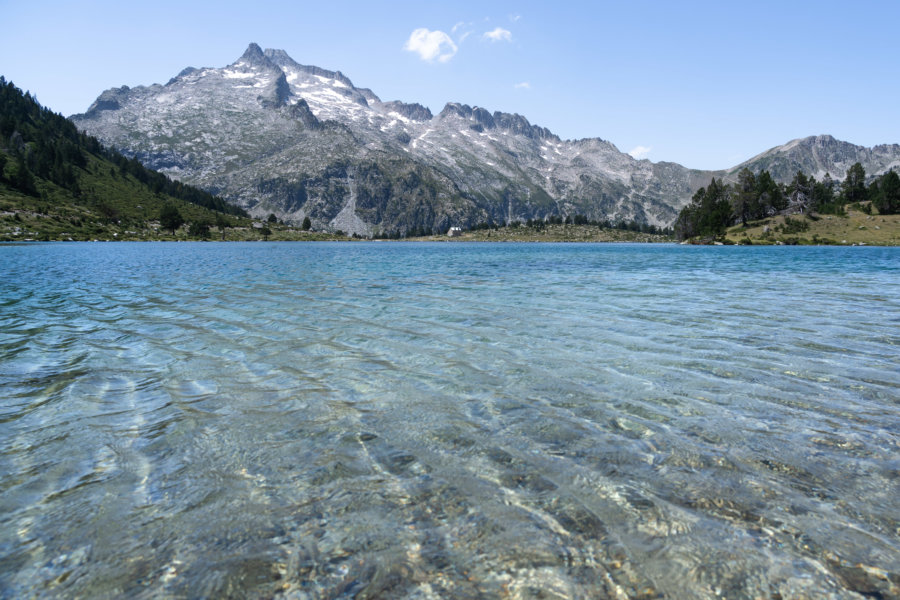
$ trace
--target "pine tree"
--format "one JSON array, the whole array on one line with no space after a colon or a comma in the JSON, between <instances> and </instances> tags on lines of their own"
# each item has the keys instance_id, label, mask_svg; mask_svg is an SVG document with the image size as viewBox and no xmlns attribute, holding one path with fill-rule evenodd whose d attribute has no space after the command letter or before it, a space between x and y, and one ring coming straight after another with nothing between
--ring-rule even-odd
<instances>
[{"instance_id":1,"label":"pine tree","mask_svg":"<svg viewBox=\"0 0 900 600\"><path fill-rule=\"evenodd\" d=\"M812 196L812 185L809 179L801 170L798 170L788 187L788 196L792 205L797 206L801 212L805 212L809 208Z\"/></svg>"},{"instance_id":2,"label":"pine tree","mask_svg":"<svg viewBox=\"0 0 900 600\"><path fill-rule=\"evenodd\" d=\"M865 183L866 174L864 169L858 161L848 171L845 179L842 185L841 199L843 203L855 203L867 200L867 191Z\"/></svg>"},{"instance_id":3,"label":"pine tree","mask_svg":"<svg viewBox=\"0 0 900 600\"><path fill-rule=\"evenodd\" d=\"M831 212L835 200L834 195L834 183L830 176L827 172L822 182L815 182L812 187L812 199L810 209L821 212Z\"/></svg>"},{"instance_id":4,"label":"pine tree","mask_svg":"<svg viewBox=\"0 0 900 600\"><path fill-rule=\"evenodd\" d=\"M698 227L700 235L720 236L731 222L732 211L728 197L729 191L727 187L723 185L722 181L713 178L701 202L701 213Z\"/></svg>"},{"instance_id":5,"label":"pine tree","mask_svg":"<svg viewBox=\"0 0 900 600\"><path fill-rule=\"evenodd\" d=\"M34 177L26 165L26 161L20 156L16 156L11 167L7 167L8 179L12 187L27 195L34 196L38 196L38 192L35 184Z\"/></svg>"},{"instance_id":6,"label":"pine tree","mask_svg":"<svg viewBox=\"0 0 900 600\"><path fill-rule=\"evenodd\" d=\"M221 234L223 242L225 239L226 229L233 226L230 220L221 213L216 213L216 221L215 223Z\"/></svg>"},{"instance_id":7,"label":"pine tree","mask_svg":"<svg viewBox=\"0 0 900 600\"><path fill-rule=\"evenodd\" d=\"M188 233L192 237L196 237L202 239L208 239L210 236L210 228L208 223L203 220L200 220L191 222Z\"/></svg>"},{"instance_id":8,"label":"pine tree","mask_svg":"<svg viewBox=\"0 0 900 600\"><path fill-rule=\"evenodd\" d=\"M757 211L753 218L761 219L770 216L787 207L787 202L780 185L776 183L769 172L770 171L764 170L756 177L757 187Z\"/></svg>"},{"instance_id":9,"label":"pine tree","mask_svg":"<svg viewBox=\"0 0 900 600\"><path fill-rule=\"evenodd\" d=\"M176 207L171 204L166 204L161 210L159 220L160 220L160 224L164 229L168 229L172 231L172 235L174 235L176 230L184 224L184 219Z\"/></svg>"},{"instance_id":10,"label":"pine tree","mask_svg":"<svg viewBox=\"0 0 900 600\"><path fill-rule=\"evenodd\" d=\"M736 192L733 195L734 209L734 213L741 221L742 225L746 226L748 221L754 217L758 211L758 196L756 178L749 169L745 168L739 172Z\"/></svg>"},{"instance_id":11,"label":"pine tree","mask_svg":"<svg viewBox=\"0 0 900 600\"><path fill-rule=\"evenodd\" d=\"M873 198L872 203L881 215L892 214L897 214L900 210L900 176L891 169L881 177L877 195Z\"/></svg>"}]
</instances>

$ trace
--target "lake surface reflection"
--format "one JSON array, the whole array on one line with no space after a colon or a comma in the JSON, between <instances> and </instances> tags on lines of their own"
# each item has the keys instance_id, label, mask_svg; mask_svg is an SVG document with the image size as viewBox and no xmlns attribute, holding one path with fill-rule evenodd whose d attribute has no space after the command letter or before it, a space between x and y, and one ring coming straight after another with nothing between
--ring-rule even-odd
<instances>
[{"instance_id":1,"label":"lake surface reflection","mask_svg":"<svg viewBox=\"0 0 900 600\"><path fill-rule=\"evenodd\" d=\"M440 244L118 244L2 245L0 281L0 597L571 598L890 598L900 593L900 248L698 248L640 245Z\"/></svg>"}]
</instances>

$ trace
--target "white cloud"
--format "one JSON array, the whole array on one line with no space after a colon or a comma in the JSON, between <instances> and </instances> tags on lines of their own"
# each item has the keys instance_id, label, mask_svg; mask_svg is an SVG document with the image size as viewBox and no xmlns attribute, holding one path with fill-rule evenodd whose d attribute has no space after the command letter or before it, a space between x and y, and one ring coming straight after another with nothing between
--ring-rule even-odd
<instances>
[{"instance_id":1,"label":"white cloud","mask_svg":"<svg viewBox=\"0 0 900 600\"><path fill-rule=\"evenodd\" d=\"M510 15L509 17L512 22L517 22L521 19L521 15L517 14L513 15Z\"/></svg>"},{"instance_id":2,"label":"white cloud","mask_svg":"<svg viewBox=\"0 0 900 600\"><path fill-rule=\"evenodd\" d=\"M531 86L529 82L525 81L525 82L516 83L514 86L515 89L531 89Z\"/></svg>"},{"instance_id":3,"label":"white cloud","mask_svg":"<svg viewBox=\"0 0 900 600\"><path fill-rule=\"evenodd\" d=\"M647 147L638 145L627 153L632 156L632 157L639 160L645 158L651 151L653 147Z\"/></svg>"},{"instance_id":4,"label":"white cloud","mask_svg":"<svg viewBox=\"0 0 900 600\"><path fill-rule=\"evenodd\" d=\"M404 50L417 53L421 59L432 63L435 59L440 62L448 62L456 53L458 48L449 35L439 30L431 31L426 28L420 28L413 31L404 46Z\"/></svg>"},{"instance_id":5,"label":"white cloud","mask_svg":"<svg viewBox=\"0 0 900 600\"><path fill-rule=\"evenodd\" d=\"M483 38L488 39L494 42L501 41L511 41L512 36L511 31L498 27L493 30L483 34Z\"/></svg>"}]
</instances>

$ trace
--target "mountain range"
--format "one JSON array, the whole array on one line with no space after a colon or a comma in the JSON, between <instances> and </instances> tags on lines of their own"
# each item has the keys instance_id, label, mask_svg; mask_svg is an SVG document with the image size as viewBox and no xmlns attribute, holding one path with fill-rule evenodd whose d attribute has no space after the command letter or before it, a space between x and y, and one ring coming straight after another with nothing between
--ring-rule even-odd
<instances>
[{"instance_id":1,"label":"mountain range","mask_svg":"<svg viewBox=\"0 0 900 600\"><path fill-rule=\"evenodd\" d=\"M693 170L675 163L637 160L603 139L563 140L544 127L532 124L523 116L450 102L436 115L420 104L382 100L369 89L356 87L343 73L299 64L284 52L251 44L238 60L223 68L186 68L164 85L113 88L102 93L85 113L69 117L79 128L152 168L217 195L259 217L272 214L297 225L309 216L314 227L368 236L396 232L444 230L451 226L581 214L593 220L634 221L662 227L671 225L694 192L715 176L733 180L740 169L769 170L778 181L788 181L798 169L820 178L827 172L839 180L856 161L873 176L900 165L900 145L865 148L823 136L800 139L772 149L734 168L721 171Z\"/></svg>"}]
</instances>

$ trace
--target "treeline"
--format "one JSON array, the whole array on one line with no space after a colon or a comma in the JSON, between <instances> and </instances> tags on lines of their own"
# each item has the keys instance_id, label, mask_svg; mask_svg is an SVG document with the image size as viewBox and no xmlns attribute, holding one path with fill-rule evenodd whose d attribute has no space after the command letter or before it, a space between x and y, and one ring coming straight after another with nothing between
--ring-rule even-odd
<instances>
[{"instance_id":1,"label":"treeline","mask_svg":"<svg viewBox=\"0 0 900 600\"><path fill-rule=\"evenodd\" d=\"M422 237L434 235L441 235L447 231L442 231L437 228L427 228L423 226L421 227L414 227L404 231L397 229L375 233L372 239L395 240L407 238ZM334 233L337 235L344 235L343 231L339 230Z\"/></svg>"},{"instance_id":2,"label":"treeline","mask_svg":"<svg viewBox=\"0 0 900 600\"><path fill-rule=\"evenodd\" d=\"M565 217L554 215L541 219L532 219L511 221L507 224L498 224L491 220L479 223L464 229L468 231L498 230L502 228L530 228L540 232L550 225L579 225L592 226L605 229L612 229L650 234L669 235L673 233L672 228L662 228L647 224L634 221L626 221L592 220L583 215L570 215ZM447 229L416 227L405 231L393 230L375 234L373 239L397 239L443 235L447 233Z\"/></svg>"},{"instance_id":3,"label":"treeline","mask_svg":"<svg viewBox=\"0 0 900 600\"><path fill-rule=\"evenodd\" d=\"M524 221L518 220L511 222L504 226L511 228L526 227L540 231L549 225L575 225L592 226L605 229L613 229L643 233L667 235L672 233L669 228L660 228L652 225L631 220L627 221L594 220L582 215L577 214L564 216L552 215L542 219L528 219ZM495 224L492 220L472 226L471 230L497 229L503 226Z\"/></svg>"},{"instance_id":4,"label":"treeline","mask_svg":"<svg viewBox=\"0 0 900 600\"><path fill-rule=\"evenodd\" d=\"M756 174L745 168L738 175L738 182L725 185L722 180L713 178L708 186L697 191L692 198L692 202L680 212L674 226L675 234L682 240L696 237L715 238L723 235L728 227L762 219L786 212L846 215L845 207L851 204L869 213L874 209L880 214L895 214L900 212L900 177L892 169L866 185L866 171L860 163L855 163L849 170L843 182L835 182L828 173L819 181L799 170L789 184L777 184L767 170Z\"/></svg>"},{"instance_id":5,"label":"treeline","mask_svg":"<svg viewBox=\"0 0 900 600\"><path fill-rule=\"evenodd\" d=\"M49 181L67 190L76 198L80 198L83 192L79 184L77 170L87 168L87 153L112 163L120 174L131 176L149 188L153 193L166 195L216 211L244 217L250 216L243 209L229 204L222 199L207 192L171 179L165 175L144 167L138 160L127 158L117 151L106 148L94 137L81 132L66 118L40 105L30 93L24 93L11 82L0 76L0 182L28 196L39 196L36 179Z\"/></svg>"}]
</instances>

